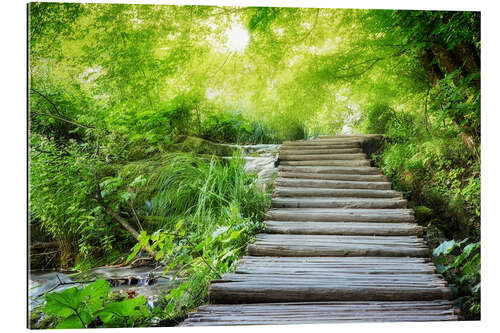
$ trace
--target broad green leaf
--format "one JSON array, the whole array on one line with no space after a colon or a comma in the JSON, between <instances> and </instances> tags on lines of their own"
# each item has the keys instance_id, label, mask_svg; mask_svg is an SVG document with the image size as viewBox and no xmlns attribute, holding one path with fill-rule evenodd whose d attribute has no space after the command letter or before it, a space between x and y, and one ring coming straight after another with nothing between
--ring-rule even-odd
<instances>
[{"instance_id":1,"label":"broad green leaf","mask_svg":"<svg viewBox=\"0 0 500 333\"><path fill-rule=\"evenodd\" d=\"M107 297L110 291L110 285L106 280L100 279L92 283L87 286L80 291L80 301L86 303L90 311L95 312L103 306L104 301Z\"/></svg>"},{"instance_id":2,"label":"broad green leaf","mask_svg":"<svg viewBox=\"0 0 500 333\"><path fill-rule=\"evenodd\" d=\"M73 314L68 317L64 318L56 327L58 329L69 329L80 328L84 328L86 327L82 322L83 318L81 321L80 318L75 314ZM86 323L85 323L86 326L88 324Z\"/></svg>"},{"instance_id":3,"label":"broad green leaf","mask_svg":"<svg viewBox=\"0 0 500 333\"><path fill-rule=\"evenodd\" d=\"M141 295L137 297L119 302L110 303L105 306L98 314L102 321L106 324L111 322L116 317L125 317L132 316L138 309L138 308L146 303L145 297Z\"/></svg>"},{"instance_id":4,"label":"broad green leaf","mask_svg":"<svg viewBox=\"0 0 500 333\"><path fill-rule=\"evenodd\" d=\"M46 304L43 311L48 314L54 314L63 317L67 317L74 313L80 304L80 293L77 287L73 287L65 290L61 292L53 292L46 295Z\"/></svg>"}]
</instances>

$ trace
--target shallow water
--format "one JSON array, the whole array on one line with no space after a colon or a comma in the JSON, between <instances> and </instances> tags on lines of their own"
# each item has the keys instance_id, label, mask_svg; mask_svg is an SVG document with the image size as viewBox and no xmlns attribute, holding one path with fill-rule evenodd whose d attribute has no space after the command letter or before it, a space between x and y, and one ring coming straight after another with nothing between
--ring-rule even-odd
<instances>
[{"instance_id":1,"label":"shallow water","mask_svg":"<svg viewBox=\"0 0 500 333\"><path fill-rule=\"evenodd\" d=\"M144 267L129 268L125 267L119 268L99 268L93 269L85 273L84 281L94 280L100 278L108 280L110 283L112 291L132 293L136 295L144 295L148 301L149 306L153 306L157 298L162 295L166 294L169 288L171 280L170 276L161 277L164 268L160 267L142 266ZM29 309L32 310L35 306L43 304L44 299L43 294L49 291L55 291L59 292L72 287L82 285L80 284L69 284L59 285L61 282L66 283L76 282L77 281L73 274L62 273L62 272L33 271L29 273L29 289L28 293L29 299Z\"/></svg>"}]
</instances>

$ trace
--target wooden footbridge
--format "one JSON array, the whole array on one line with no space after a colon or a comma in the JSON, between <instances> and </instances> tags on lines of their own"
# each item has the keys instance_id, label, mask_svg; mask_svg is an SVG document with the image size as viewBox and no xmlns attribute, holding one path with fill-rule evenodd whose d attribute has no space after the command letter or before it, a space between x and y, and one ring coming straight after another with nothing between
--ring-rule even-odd
<instances>
[{"instance_id":1,"label":"wooden footbridge","mask_svg":"<svg viewBox=\"0 0 500 333\"><path fill-rule=\"evenodd\" d=\"M422 238L423 228L414 222L414 215L400 193L391 189L391 185L378 168L372 167L361 147L368 136L336 136L307 141L284 142L280 152L279 176L276 181L271 210L267 213L265 233L257 234L256 242L247 246L247 255L240 260L236 271L212 282L209 289L210 305L199 307L180 326L278 324L395 321L445 321L457 319L457 311L451 302L452 294L445 281L436 274L435 266L429 258L429 250Z\"/></svg>"}]
</instances>

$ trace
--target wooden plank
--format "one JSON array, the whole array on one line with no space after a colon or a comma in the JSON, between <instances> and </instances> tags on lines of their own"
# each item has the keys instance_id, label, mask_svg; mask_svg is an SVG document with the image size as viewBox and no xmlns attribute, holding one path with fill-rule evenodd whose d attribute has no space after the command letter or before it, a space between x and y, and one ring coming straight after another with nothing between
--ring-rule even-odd
<instances>
[{"instance_id":1,"label":"wooden plank","mask_svg":"<svg viewBox=\"0 0 500 333\"><path fill-rule=\"evenodd\" d=\"M272 199L272 207L275 208L407 208L407 200L389 198L348 198L350 197L343 198L301 197L279 197Z\"/></svg>"},{"instance_id":2,"label":"wooden plank","mask_svg":"<svg viewBox=\"0 0 500 333\"><path fill-rule=\"evenodd\" d=\"M397 236L368 236L302 235L268 234L258 234L256 242L247 246L247 254L253 256L292 256L296 257L315 256L342 256L349 257L372 256L401 257L423 257L428 256L429 251L422 239L418 239L412 236L403 237Z\"/></svg>"},{"instance_id":3,"label":"wooden plank","mask_svg":"<svg viewBox=\"0 0 500 333\"><path fill-rule=\"evenodd\" d=\"M282 147L285 146L285 147L290 146L310 146L323 145L343 147L351 147L354 145L359 148L360 144L359 140L300 140L298 141L285 141L282 143Z\"/></svg>"},{"instance_id":4,"label":"wooden plank","mask_svg":"<svg viewBox=\"0 0 500 333\"><path fill-rule=\"evenodd\" d=\"M317 149L314 147L309 149L287 148L281 147L279 154L299 155L320 154L342 154L359 153L363 152L361 148L336 148L330 149L326 148L322 149Z\"/></svg>"},{"instance_id":5,"label":"wooden plank","mask_svg":"<svg viewBox=\"0 0 500 333\"><path fill-rule=\"evenodd\" d=\"M280 165L293 166L366 166L370 166L370 160L308 160L306 161L280 161Z\"/></svg>"},{"instance_id":6,"label":"wooden plank","mask_svg":"<svg viewBox=\"0 0 500 333\"><path fill-rule=\"evenodd\" d=\"M243 256L239 261L240 263L257 262L263 265L276 265L282 263L302 264L315 263L328 263L348 264L357 263L365 265L377 265L381 264L386 265L397 265L406 264L410 265L429 264L433 265L431 258L419 257L355 257L357 258L349 257L267 257Z\"/></svg>"},{"instance_id":7,"label":"wooden plank","mask_svg":"<svg viewBox=\"0 0 500 333\"><path fill-rule=\"evenodd\" d=\"M413 211L408 209L354 209L332 208L273 208L266 213L266 218L270 220L283 221L301 221L324 222L414 222Z\"/></svg>"},{"instance_id":8,"label":"wooden plank","mask_svg":"<svg viewBox=\"0 0 500 333\"><path fill-rule=\"evenodd\" d=\"M362 181L371 181L375 182L380 181L387 181L387 178L383 175L365 175L343 174L325 174L315 173L293 172L288 172L282 171L277 174L281 178L286 178L309 179L334 180L339 180Z\"/></svg>"},{"instance_id":9,"label":"wooden plank","mask_svg":"<svg viewBox=\"0 0 500 333\"><path fill-rule=\"evenodd\" d=\"M295 150L324 149L343 149L360 148L360 144L356 142L350 143L329 143L325 142L307 143L301 142L303 143L299 143L293 144L283 143L280 150L289 150L293 149Z\"/></svg>"},{"instance_id":10,"label":"wooden plank","mask_svg":"<svg viewBox=\"0 0 500 333\"><path fill-rule=\"evenodd\" d=\"M247 256L239 260L235 273L240 274L259 274L272 272L275 274L310 274L314 273L325 274L353 273L360 274L432 274L437 271L433 263L425 260L425 258L371 257L249 257Z\"/></svg>"},{"instance_id":11,"label":"wooden plank","mask_svg":"<svg viewBox=\"0 0 500 333\"><path fill-rule=\"evenodd\" d=\"M366 160L366 154L362 153L353 153L347 154L349 153L337 154L300 154L296 155L282 152L280 152L279 157L280 161L291 161L314 160Z\"/></svg>"},{"instance_id":12,"label":"wooden plank","mask_svg":"<svg viewBox=\"0 0 500 333\"><path fill-rule=\"evenodd\" d=\"M347 138L331 138L333 139L312 140L305 140L289 141L285 141L284 140L283 145L289 145L316 144L350 144L355 143L359 144L361 140L354 138L355 139Z\"/></svg>"},{"instance_id":13,"label":"wooden plank","mask_svg":"<svg viewBox=\"0 0 500 333\"><path fill-rule=\"evenodd\" d=\"M378 182L356 181L334 180L326 180L306 179L284 178L279 177L275 181L275 185L284 187L321 188L328 188L351 189L366 189L387 190L391 189L391 182Z\"/></svg>"},{"instance_id":14,"label":"wooden plank","mask_svg":"<svg viewBox=\"0 0 500 333\"><path fill-rule=\"evenodd\" d=\"M334 281L329 280L315 281L308 278L301 280L297 278L275 283L269 280L246 281L211 283L209 292L210 303L227 304L271 302L325 301L385 301L389 300L400 301L418 301L444 299L452 299L451 290L447 287L436 285L414 285L401 283L397 281L387 284L368 284L371 280L366 280L363 285L353 285L346 280L346 284L340 285Z\"/></svg>"},{"instance_id":15,"label":"wooden plank","mask_svg":"<svg viewBox=\"0 0 500 333\"><path fill-rule=\"evenodd\" d=\"M413 223L366 223L352 222L348 223L340 222L311 222L265 221L266 227L265 233L276 234L297 234L320 235L368 235L391 236L416 235L421 237L424 228Z\"/></svg>"},{"instance_id":16,"label":"wooden plank","mask_svg":"<svg viewBox=\"0 0 500 333\"><path fill-rule=\"evenodd\" d=\"M286 172L301 172L305 173L326 174L342 174L367 175L371 175L375 174L380 175L381 173L379 169L375 167L352 167L330 166L298 166L280 165L278 169L279 172L285 171Z\"/></svg>"},{"instance_id":17,"label":"wooden plank","mask_svg":"<svg viewBox=\"0 0 500 333\"><path fill-rule=\"evenodd\" d=\"M279 187L279 186L274 189L273 197L302 197L306 196L315 197L339 197L362 198L391 198L402 199L402 194L399 192L391 190L381 190L359 189L336 189L314 188L286 187Z\"/></svg>"}]
</instances>

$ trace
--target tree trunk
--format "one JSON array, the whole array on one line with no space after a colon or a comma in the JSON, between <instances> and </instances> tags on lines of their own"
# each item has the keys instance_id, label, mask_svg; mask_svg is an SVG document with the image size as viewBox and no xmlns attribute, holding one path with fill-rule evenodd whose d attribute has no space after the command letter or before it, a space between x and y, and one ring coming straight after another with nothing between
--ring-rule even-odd
<instances>
[{"instance_id":1,"label":"tree trunk","mask_svg":"<svg viewBox=\"0 0 500 333\"><path fill-rule=\"evenodd\" d=\"M97 184L96 193L96 198L98 203L103 207L104 207L108 214L116 220L125 229L136 239L139 240L140 235L130 223L126 219L122 217L111 208L103 199L101 194L101 190L99 184ZM154 257L156 256L156 252L151 249L148 244L145 248L146 251Z\"/></svg>"},{"instance_id":2,"label":"tree trunk","mask_svg":"<svg viewBox=\"0 0 500 333\"><path fill-rule=\"evenodd\" d=\"M433 53L439 62L440 66L445 70L448 75L454 72L459 69L461 65L457 58L454 54L439 43L435 43L430 47ZM458 75L454 81L458 81L460 75Z\"/></svg>"},{"instance_id":3,"label":"tree trunk","mask_svg":"<svg viewBox=\"0 0 500 333\"><path fill-rule=\"evenodd\" d=\"M454 46L454 50L460 61L463 65L464 69L467 74L472 74L480 71L480 59L476 51L476 49L472 43L465 42L461 42ZM471 82L476 88L480 88L480 79L475 79Z\"/></svg>"},{"instance_id":4,"label":"tree trunk","mask_svg":"<svg viewBox=\"0 0 500 333\"><path fill-rule=\"evenodd\" d=\"M421 50L417 51L418 56L427 75L432 85L436 85L438 81L442 79L444 76L441 70L435 60L435 58L430 48L425 50Z\"/></svg>"}]
</instances>

